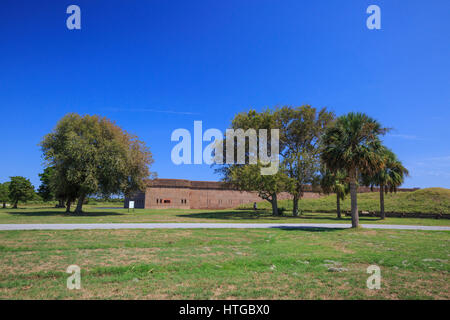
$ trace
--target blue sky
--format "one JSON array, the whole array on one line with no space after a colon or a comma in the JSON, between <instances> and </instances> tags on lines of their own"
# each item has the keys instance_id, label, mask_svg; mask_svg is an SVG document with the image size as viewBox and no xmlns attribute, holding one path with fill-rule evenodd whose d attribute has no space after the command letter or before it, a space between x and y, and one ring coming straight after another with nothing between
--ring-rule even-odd
<instances>
[{"instance_id":1,"label":"blue sky","mask_svg":"<svg viewBox=\"0 0 450 320\"><path fill-rule=\"evenodd\" d=\"M394 150L412 174L403 185L409 187L450 187L450 82L449 1L402 0L308 1L229 0L225 1L172 1L162 0L140 1L38 1L2 0L0 4L0 109L1 137L0 178L2 182L14 175L27 176L37 188L43 163L38 143L66 113L97 114L109 117L126 130L138 135L151 148L155 161L152 169L162 178L180 178L196 180L216 180L220 179L208 165L173 165L170 159L170 151L176 143L170 141L171 132L179 127L193 131L193 120L202 120L204 130L211 128L226 129L235 113L253 108L258 110L279 105L295 105L310 104L316 107L326 107L340 115L352 111L362 111L377 119L385 126L395 128L384 139L386 145ZM81 30L67 30L66 25L66 7L76 3L81 9ZM376 3L381 9L381 30L369 30L366 26L366 7Z\"/></svg>"}]
</instances>

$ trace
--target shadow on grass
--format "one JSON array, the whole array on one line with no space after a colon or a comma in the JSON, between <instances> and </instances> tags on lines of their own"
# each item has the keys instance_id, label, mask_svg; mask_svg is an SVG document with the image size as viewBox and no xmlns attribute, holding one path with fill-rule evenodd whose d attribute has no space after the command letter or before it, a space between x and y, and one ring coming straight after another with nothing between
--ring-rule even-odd
<instances>
[{"instance_id":1,"label":"shadow on grass","mask_svg":"<svg viewBox=\"0 0 450 320\"><path fill-rule=\"evenodd\" d=\"M280 218L264 212L255 212L250 210L248 211L237 212L235 211L219 211L205 212L186 214L180 214L176 217L198 218L213 219L236 220L251 220L263 219L276 220Z\"/></svg>"},{"instance_id":2,"label":"shadow on grass","mask_svg":"<svg viewBox=\"0 0 450 320\"><path fill-rule=\"evenodd\" d=\"M290 220L289 222L295 223L296 222L307 222L307 220L325 220L331 222L351 222L351 217L346 217L338 218L335 216L326 216L318 214L316 215L312 214L304 215L297 216L297 217L285 215L281 216L272 216L271 211L265 210L260 210L256 211L250 210L242 210L238 211L219 211L205 212L186 214L181 214L176 217L181 217L203 219L211 219L234 220L277 220L281 219ZM363 222L366 221L375 221L382 219L378 217L362 217L360 216L359 220Z\"/></svg>"},{"instance_id":3,"label":"shadow on grass","mask_svg":"<svg viewBox=\"0 0 450 320\"><path fill-rule=\"evenodd\" d=\"M60 208L45 206L39 207L41 206L34 206L32 207L22 207L14 208L10 207L4 208L0 208L0 212L5 211L13 211L26 209L29 210L40 210L47 209L45 210L52 209L62 209Z\"/></svg>"},{"instance_id":4,"label":"shadow on grass","mask_svg":"<svg viewBox=\"0 0 450 320\"><path fill-rule=\"evenodd\" d=\"M101 212L103 211L97 212L99 211L91 212L84 212L80 214L69 213L58 211L39 211L35 212L25 211L9 211L8 214L20 216L28 216L26 217L35 216L55 216L78 217L87 217L110 216L120 216L124 215L123 213L111 212Z\"/></svg>"},{"instance_id":5,"label":"shadow on grass","mask_svg":"<svg viewBox=\"0 0 450 320\"><path fill-rule=\"evenodd\" d=\"M285 231L298 231L317 232L329 232L342 230L347 229L347 227L339 228L326 228L316 227L300 226L296 227L288 226L277 226L273 227L270 227L274 229L279 229Z\"/></svg>"}]
</instances>

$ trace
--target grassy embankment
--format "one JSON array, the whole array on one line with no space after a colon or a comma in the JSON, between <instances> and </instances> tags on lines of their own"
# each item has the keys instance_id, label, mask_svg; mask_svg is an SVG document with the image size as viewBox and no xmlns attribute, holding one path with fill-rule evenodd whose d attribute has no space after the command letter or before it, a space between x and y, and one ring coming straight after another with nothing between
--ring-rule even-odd
<instances>
[{"instance_id":1,"label":"grassy embankment","mask_svg":"<svg viewBox=\"0 0 450 320\"><path fill-rule=\"evenodd\" d=\"M440 188L427 188L410 192L401 192L385 194L385 212L412 213L438 214L443 213L450 214L450 189ZM336 212L336 195L330 195L316 199L301 199L299 207L306 212ZM358 194L358 207L359 211L379 212L380 208L378 191L371 193L366 193ZM278 206L286 208L288 210L292 210L292 200L280 200ZM341 210L346 211L350 211L350 198L348 195L345 200L341 202ZM270 204L267 202L260 202L258 208L270 209ZM253 204L241 205L241 208L251 209Z\"/></svg>"}]
</instances>

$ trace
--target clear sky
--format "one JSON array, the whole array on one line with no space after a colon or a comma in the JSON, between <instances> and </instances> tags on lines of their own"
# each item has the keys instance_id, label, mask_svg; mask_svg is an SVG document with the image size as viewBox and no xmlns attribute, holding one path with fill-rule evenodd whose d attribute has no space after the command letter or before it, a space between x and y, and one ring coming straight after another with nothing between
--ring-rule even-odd
<instances>
[{"instance_id":1,"label":"clear sky","mask_svg":"<svg viewBox=\"0 0 450 320\"><path fill-rule=\"evenodd\" d=\"M126 130L138 135L151 148L155 161L152 169L162 178L179 178L197 180L219 180L208 165L173 165L170 158L170 151L176 143L170 141L171 132L179 127L193 131L193 120L202 120L204 129L211 128L226 129L235 113L253 108L259 110L273 106L310 104L316 107L326 107L340 115L352 111L362 111L377 119L385 126L395 128L384 139L386 145L394 150L412 174L405 182L406 187L450 187L450 1L446 0L372 0L286 1L282 0L172 1L167 0L125 1L98 0L44 1L1 0L0 5L0 115L1 136L0 183L15 175L27 176L37 188L43 162L38 143L66 113L97 114L109 117ZM76 3L81 9L81 30L68 30L66 26L66 7ZM381 30L369 30L366 26L366 7L376 3L381 9Z\"/></svg>"}]
</instances>

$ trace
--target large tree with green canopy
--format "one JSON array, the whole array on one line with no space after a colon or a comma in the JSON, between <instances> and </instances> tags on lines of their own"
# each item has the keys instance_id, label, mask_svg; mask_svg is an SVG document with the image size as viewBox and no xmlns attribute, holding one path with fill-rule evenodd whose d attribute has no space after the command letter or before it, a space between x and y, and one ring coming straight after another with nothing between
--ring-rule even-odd
<instances>
[{"instance_id":1,"label":"large tree with green canopy","mask_svg":"<svg viewBox=\"0 0 450 320\"><path fill-rule=\"evenodd\" d=\"M34 188L30 181L24 177L20 176L10 176L10 182L8 187L9 191L9 197L13 204L13 208L16 209L19 201L21 202L25 202L29 200L32 200L35 194Z\"/></svg>"},{"instance_id":2,"label":"large tree with green canopy","mask_svg":"<svg viewBox=\"0 0 450 320\"><path fill-rule=\"evenodd\" d=\"M332 127L328 128L323 137L323 148L321 157L325 165L332 171L344 170L347 176L346 178L350 185L352 227L359 227L359 218L357 204L357 191L359 179L362 173L370 175L385 167L382 158L379 154L381 143L379 136L386 133L387 129L382 127L379 122L363 113L357 113L351 112L346 115L340 116Z\"/></svg>"},{"instance_id":3,"label":"large tree with green canopy","mask_svg":"<svg viewBox=\"0 0 450 320\"><path fill-rule=\"evenodd\" d=\"M277 125L280 129L281 150L280 151L283 159L282 166L290 180L288 192L293 196L293 215L298 216L298 202L303 196L305 186L318 184L320 175L320 138L324 131L332 122L334 118L334 114L323 108L319 110L308 105L297 107L286 106L276 110L275 113Z\"/></svg>"},{"instance_id":4,"label":"large tree with green canopy","mask_svg":"<svg viewBox=\"0 0 450 320\"><path fill-rule=\"evenodd\" d=\"M267 152L268 157L271 158L278 152L272 149L272 143L271 129L278 129L278 124L274 112L267 110L260 112L251 109L249 112L242 112L237 114L232 121L231 128L235 132L243 130L240 132L250 134L246 138L234 140L235 136L227 136L223 141L217 142L223 144L224 158L230 159L230 152L232 152L232 163L223 163L217 171L223 175L223 180L237 189L244 191L252 191L257 192L260 197L270 202L272 206L272 215L278 215L277 194L288 189L287 185L288 181L284 171L279 168L279 158L277 161L267 165L256 159L256 155L260 155L260 149L264 147ZM267 140L261 139L260 130L267 129ZM263 174L262 172L270 167L275 170L270 174ZM239 146L243 150L241 160L239 162ZM254 138L249 137L251 132L258 133ZM279 148L280 139L277 144Z\"/></svg>"},{"instance_id":5,"label":"large tree with green canopy","mask_svg":"<svg viewBox=\"0 0 450 320\"><path fill-rule=\"evenodd\" d=\"M128 195L145 188L145 181L150 175L149 167L153 161L151 153L144 143L135 136L128 133L107 118L94 115L87 115L81 116L75 113L70 113L63 117L57 124L54 130L43 138L41 145L48 166L52 166L55 171L53 184L56 196L66 196L70 201L75 195L78 200L75 213L81 213L83 202L88 195L97 193L108 194L123 194Z\"/></svg>"}]
</instances>

